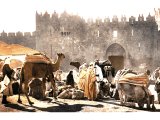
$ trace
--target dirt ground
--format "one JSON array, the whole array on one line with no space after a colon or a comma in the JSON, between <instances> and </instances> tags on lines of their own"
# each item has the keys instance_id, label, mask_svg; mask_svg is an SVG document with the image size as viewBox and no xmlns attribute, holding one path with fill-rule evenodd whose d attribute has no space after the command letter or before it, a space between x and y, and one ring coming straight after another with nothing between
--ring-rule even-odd
<instances>
[{"instance_id":1,"label":"dirt ground","mask_svg":"<svg viewBox=\"0 0 160 120\"><path fill-rule=\"evenodd\" d=\"M145 112L151 112L151 110L147 110L145 105L144 108L145 109L139 109L137 103L134 107L134 104L130 103L126 104L126 106L121 106L119 100L115 100L112 98L108 98L97 101L81 100L63 99L59 99L56 101L55 101L50 97L49 97L45 100L41 101L31 97L30 95L30 97L31 101L35 103L31 106L29 105L27 100L25 96L21 96L22 104L17 103L18 97L18 95L14 95L7 98L7 100L11 103L6 105L1 104L2 98L2 94L0 94L0 113L3 112L3 113L6 112ZM156 112L159 112L160 110L160 104L158 104L157 99L157 95L155 91L154 90L154 85L150 85L149 89L155 97L155 102Z\"/></svg>"},{"instance_id":2,"label":"dirt ground","mask_svg":"<svg viewBox=\"0 0 160 120\"><path fill-rule=\"evenodd\" d=\"M108 98L101 100L97 101L79 100L63 99L59 99L56 101L52 100L50 97L43 101L37 100L31 97L30 97L33 102L34 102L33 106L31 106L29 105L25 96L22 96L22 104L17 103L18 94L7 98L9 102L11 102L10 104L4 105L0 103L0 108L0 112L145 112L152 112L144 107L144 109L139 109L136 103L136 106L132 106L134 105L130 103L126 104L126 106L121 106L119 100L115 100L110 98ZM160 111L160 104L155 104L156 109L156 113ZM2 94L0 94L0 101L1 103L2 98Z\"/></svg>"}]
</instances>

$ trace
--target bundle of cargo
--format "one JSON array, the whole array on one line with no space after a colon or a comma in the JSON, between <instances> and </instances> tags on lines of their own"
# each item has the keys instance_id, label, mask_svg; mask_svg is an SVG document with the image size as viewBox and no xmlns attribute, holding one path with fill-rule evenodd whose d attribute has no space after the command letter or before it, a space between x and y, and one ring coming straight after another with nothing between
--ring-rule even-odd
<instances>
[{"instance_id":1,"label":"bundle of cargo","mask_svg":"<svg viewBox=\"0 0 160 120\"><path fill-rule=\"evenodd\" d=\"M36 63L47 63L47 64L51 63L51 61L46 55L40 54L34 54L32 55L26 55L25 61L27 62Z\"/></svg>"},{"instance_id":2,"label":"bundle of cargo","mask_svg":"<svg viewBox=\"0 0 160 120\"><path fill-rule=\"evenodd\" d=\"M124 75L120 77L120 78L118 82L119 83L126 83L134 85L143 86L147 86L147 85L149 81L149 79L147 73L138 74L138 75L132 73L128 73Z\"/></svg>"},{"instance_id":3,"label":"bundle of cargo","mask_svg":"<svg viewBox=\"0 0 160 120\"><path fill-rule=\"evenodd\" d=\"M21 68L23 64L24 63L20 60L16 59L11 59L10 62L10 67L13 69L17 68Z\"/></svg>"},{"instance_id":4,"label":"bundle of cargo","mask_svg":"<svg viewBox=\"0 0 160 120\"><path fill-rule=\"evenodd\" d=\"M84 99L84 91L80 90L76 88L72 88L71 86L65 86L70 88L68 88L63 90L57 97L63 99L73 99L77 100Z\"/></svg>"}]
</instances>

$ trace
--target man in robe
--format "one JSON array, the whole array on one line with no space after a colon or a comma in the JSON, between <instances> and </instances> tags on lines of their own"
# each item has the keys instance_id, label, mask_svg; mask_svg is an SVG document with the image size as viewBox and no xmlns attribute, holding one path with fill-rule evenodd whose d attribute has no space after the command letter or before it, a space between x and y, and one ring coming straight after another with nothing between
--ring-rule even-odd
<instances>
[{"instance_id":1,"label":"man in robe","mask_svg":"<svg viewBox=\"0 0 160 120\"><path fill-rule=\"evenodd\" d=\"M12 75L14 72L14 70L9 66L10 62L10 58L7 58L5 61L4 65L2 69L3 76L2 80L5 81L3 82L8 84L3 84L7 87L5 88L10 87L8 88L10 93L12 94L11 88L10 90L9 88L11 87L10 84L11 79L15 79L12 77ZM2 103L3 104L8 104L9 102L7 100L7 96L8 92L5 92L3 89ZM7 81L9 82L6 82Z\"/></svg>"},{"instance_id":2,"label":"man in robe","mask_svg":"<svg viewBox=\"0 0 160 120\"><path fill-rule=\"evenodd\" d=\"M85 87L85 84L87 72L87 65L85 62L81 67L80 65L79 77L78 88L83 91L84 91Z\"/></svg>"},{"instance_id":3,"label":"man in robe","mask_svg":"<svg viewBox=\"0 0 160 120\"><path fill-rule=\"evenodd\" d=\"M73 71L71 70L67 76L66 85L72 85L70 86L74 87L74 80L73 75Z\"/></svg>"},{"instance_id":4,"label":"man in robe","mask_svg":"<svg viewBox=\"0 0 160 120\"><path fill-rule=\"evenodd\" d=\"M86 77L85 86L84 92L84 96L87 97L88 100L93 100L91 101L96 100L97 96L96 81L96 76L95 71L94 64L95 63L91 62L88 68Z\"/></svg>"}]
</instances>

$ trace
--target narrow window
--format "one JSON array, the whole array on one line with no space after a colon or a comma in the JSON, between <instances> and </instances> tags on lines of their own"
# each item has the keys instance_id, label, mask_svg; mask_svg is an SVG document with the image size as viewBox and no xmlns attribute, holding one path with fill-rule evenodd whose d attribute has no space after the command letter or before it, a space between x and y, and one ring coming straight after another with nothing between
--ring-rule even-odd
<instances>
[{"instance_id":1,"label":"narrow window","mask_svg":"<svg viewBox=\"0 0 160 120\"><path fill-rule=\"evenodd\" d=\"M99 31L98 29L97 36L98 38L99 36Z\"/></svg>"},{"instance_id":2,"label":"narrow window","mask_svg":"<svg viewBox=\"0 0 160 120\"><path fill-rule=\"evenodd\" d=\"M131 34L133 37L133 32L134 32L132 28Z\"/></svg>"},{"instance_id":3,"label":"narrow window","mask_svg":"<svg viewBox=\"0 0 160 120\"><path fill-rule=\"evenodd\" d=\"M139 52L140 50L141 44L139 42L138 44Z\"/></svg>"},{"instance_id":4,"label":"narrow window","mask_svg":"<svg viewBox=\"0 0 160 120\"><path fill-rule=\"evenodd\" d=\"M116 38L117 38L117 31L113 31L113 37Z\"/></svg>"}]
</instances>

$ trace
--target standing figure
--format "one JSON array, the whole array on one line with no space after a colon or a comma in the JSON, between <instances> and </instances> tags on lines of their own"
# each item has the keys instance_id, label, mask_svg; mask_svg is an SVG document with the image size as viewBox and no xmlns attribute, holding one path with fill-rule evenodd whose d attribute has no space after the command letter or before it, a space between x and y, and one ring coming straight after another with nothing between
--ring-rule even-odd
<instances>
[{"instance_id":1,"label":"standing figure","mask_svg":"<svg viewBox=\"0 0 160 120\"><path fill-rule=\"evenodd\" d=\"M109 83L112 83L112 79L113 79L111 68L112 70L112 66L105 66L104 68L106 75L106 77Z\"/></svg>"},{"instance_id":2,"label":"standing figure","mask_svg":"<svg viewBox=\"0 0 160 120\"><path fill-rule=\"evenodd\" d=\"M95 62L95 66L94 66L96 77L96 82L97 80L96 84L96 88L97 98L96 99L102 98L104 96L103 92L104 94L103 90L103 86L106 86L103 84L105 84L102 71L103 67L102 69L99 65L99 62Z\"/></svg>"},{"instance_id":3,"label":"standing figure","mask_svg":"<svg viewBox=\"0 0 160 120\"><path fill-rule=\"evenodd\" d=\"M85 86L84 92L84 96L88 98L88 100L96 100L97 96L96 81L96 76L94 66L94 64L95 63L91 62L88 68L86 77Z\"/></svg>"},{"instance_id":4,"label":"standing figure","mask_svg":"<svg viewBox=\"0 0 160 120\"><path fill-rule=\"evenodd\" d=\"M55 80L60 81L62 80L62 77L61 76L63 71L61 70L57 70L54 75L55 77L54 76Z\"/></svg>"},{"instance_id":5,"label":"standing figure","mask_svg":"<svg viewBox=\"0 0 160 120\"><path fill-rule=\"evenodd\" d=\"M74 87L74 80L73 75L73 71L70 71L68 75L67 76L66 85L72 85L70 86Z\"/></svg>"},{"instance_id":6,"label":"standing figure","mask_svg":"<svg viewBox=\"0 0 160 120\"><path fill-rule=\"evenodd\" d=\"M11 59L7 58L4 63L4 65L2 69L3 76L2 80L5 80L3 79L7 77L4 76L7 76L11 82L12 77L13 79L12 75L14 72L14 71L11 67L10 69L9 63L10 65L10 60ZM8 104L9 102L7 100L7 96L4 92L3 90L2 104ZM6 86L9 87L9 86L10 85Z\"/></svg>"},{"instance_id":7,"label":"standing figure","mask_svg":"<svg viewBox=\"0 0 160 120\"><path fill-rule=\"evenodd\" d=\"M153 79L156 80L157 80L157 79L160 75L160 71L159 73L160 69L160 67L159 67L156 69L155 70L153 73Z\"/></svg>"},{"instance_id":8,"label":"standing figure","mask_svg":"<svg viewBox=\"0 0 160 120\"><path fill-rule=\"evenodd\" d=\"M79 75L78 79L79 77L78 87L79 89L84 91L85 87L85 84L87 72L87 64L85 63L80 67Z\"/></svg>"}]
</instances>

